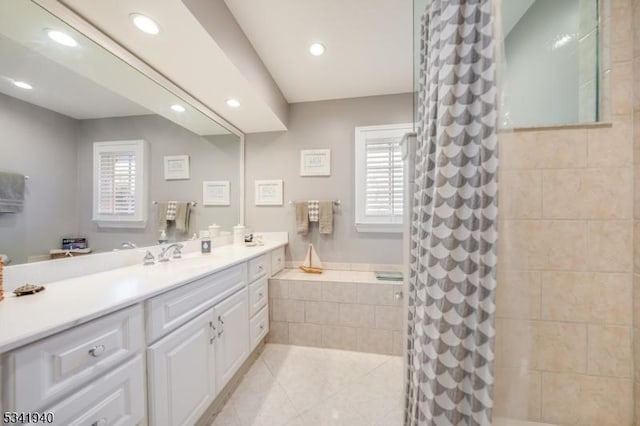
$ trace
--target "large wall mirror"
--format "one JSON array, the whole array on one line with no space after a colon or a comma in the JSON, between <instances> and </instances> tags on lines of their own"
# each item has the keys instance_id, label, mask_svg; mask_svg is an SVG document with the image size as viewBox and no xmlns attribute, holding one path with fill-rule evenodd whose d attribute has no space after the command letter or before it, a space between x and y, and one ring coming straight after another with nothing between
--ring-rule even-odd
<instances>
[{"instance_id":1,"label":"large wall mirror","mask_svg":"<svg viewBox=\"0 0 640 426\"><path fill-rule=\"evenodd\" d=\"M122 242L130 242L140 247L158 243L161 229L165 228L168 241L185 240L216 223L223 234L242 221L243 136L214 121L211 116L156 82L30 1L5 1L0 3L0 170L0 184L11 185L15 174L26 177L22 207L16 212L0 213L0 252L6 263L14 264L51 259L51 250L62 249L63 239L85 238L92 253L122 249ZM97 157L97 142L144 141L144 155L136 162L126 155ZM99 190L105 207L99 211L102 218L115 213L126 216L133 202L142 202L137 213L143 214L143 220L131 225L96 221L95 197ZM189 220L177 222L166 210L172 210L174 201L179 209L189 202ZM17 187L3 193L21 193L19 178ZM135 179L144 179L144 185L137 188ZM103 174L96 178L99 163ZM135 171L144 167L143 175Z\"/></svg>"},{"instance_id":2,"label":"large wall mirror","mask_svg":"<svg viewBox=\"0 0 640 426\"><path fill-rule=\"evenodd\" d=\"M607 86L609 66L606 52L607 0L502 0L501 5L501 15L506 65L504 76L505 90L505 110L507 126L520 127L551 126L602 121L608 119Z\"/></svg>"}]
</instances>

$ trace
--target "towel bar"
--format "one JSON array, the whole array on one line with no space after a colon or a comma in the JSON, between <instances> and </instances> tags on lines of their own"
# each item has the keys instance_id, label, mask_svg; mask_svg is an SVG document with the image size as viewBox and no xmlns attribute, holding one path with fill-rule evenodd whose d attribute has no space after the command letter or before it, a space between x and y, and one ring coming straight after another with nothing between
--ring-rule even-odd
<instances>
[{"instance_id":1,"label":"towel bar","mask_svg":"<svg viewBox=\"0 0 640 426\"><path fill-rule=\"evenodd\" d=\"M335 206L337 206L341 205L341 200L334 200L333 202ZM295 202L290 200L288 203L289 205L293 205L294 203Z\"/></svg>"},{"instance_id":2,"label":"towel bar","mask_svg":"<svg viewBox=\"0 0 640 426\"><path fill-rule=\"evenodd\" d=\"M198 202L192 201L188 203L191 204L192 207L194 207L198 204L196 203ZM153 206L158 204L158 201L152 201Z\"/></svg>"}]
</instances>

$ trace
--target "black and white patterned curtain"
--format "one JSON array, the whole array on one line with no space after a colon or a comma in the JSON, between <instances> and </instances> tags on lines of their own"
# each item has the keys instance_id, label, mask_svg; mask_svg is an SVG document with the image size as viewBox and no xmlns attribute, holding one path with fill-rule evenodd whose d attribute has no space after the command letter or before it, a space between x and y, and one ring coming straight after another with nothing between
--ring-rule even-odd
<instances>
[{"instance_id":1,"label":"black and white patterned curtain","mask_svg":"<svg viewBox=\"0 0 640 426\"><path fill-rule=\"evenodd\" d=\"M495 305L494 301L497 233L497 99L494 27L492 0L432 0L423 17L420 62L418 133L415 183L412 214L409 300L406 425L490 425L493 402L494 321Z\"/></svg>"}]
</instances>

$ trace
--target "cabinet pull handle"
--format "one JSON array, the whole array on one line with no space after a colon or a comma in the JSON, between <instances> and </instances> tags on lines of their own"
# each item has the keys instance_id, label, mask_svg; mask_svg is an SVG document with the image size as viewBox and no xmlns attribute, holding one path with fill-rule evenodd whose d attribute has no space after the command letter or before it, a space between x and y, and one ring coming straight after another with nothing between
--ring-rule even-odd
<instances>
[{"instance_id":1,"label":"cabinet pull handle","mask_svg":"<svg viewBox=\"0 0 640 426\"><path fill-rule=\"evenodd\" d=\"M220 329L217 334L219 338L223 333L224 331L223 327L224 323L224 322L221 316L219 314L218 318L219 326Z\"/></svg>"},{"instance_id":2,"label":"cabinet pull handle","mask_svg":"<svg viewBox=\"0 0 640 426\"><path fill-rule=\"evenodd\" d=\"M105 426L107 423L107 419L105 418L100 418L102 419L97 420L92 423L92 426Z\"/></svg>"},{"instance_id":3,"label":"cabinet pull handle","mask_svg":"<svg viewBox=\"0 0 640 426\"><path fill-rule=\"evenodd\" d=\"M258 268L259 271L263 271L264 270L264 266L263 265L259 265Z\"/></svg>"},{"instance_id":4,"label":"cabinet pull handle","mask_svg":"<svg viewBox=\"0 0 640 426\"><path fill-rule=\"evenodd\" d=\"M93 357L100 357L105 351L105 346L103 345L98 345L93 347L87 352Z\"/></svg>"},{"instance_id":5,"label":"cabinet pull handle","mask_svg":"<svg viewBox=\"0 0 640 426\"><path fill-rule=\"evenodd\" d=\"M210 340L210 344L213 344L214 341L216 336L216 330L212 320L209 323L211 334Z\"/></svg>"}]
</instances>

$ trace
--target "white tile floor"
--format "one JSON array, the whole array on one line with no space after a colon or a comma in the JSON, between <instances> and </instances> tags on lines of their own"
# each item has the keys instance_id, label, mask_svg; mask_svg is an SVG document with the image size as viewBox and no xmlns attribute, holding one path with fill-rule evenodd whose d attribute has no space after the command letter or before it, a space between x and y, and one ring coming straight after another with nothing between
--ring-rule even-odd
<instances>
[{"instance_id":1,"label":"white tile floor","mask_svg":"<svg viewBox=\"0 0 640 426\"><path fill-rule=\"evenodd\" d=\"M365 425L398 426L403 425L403 374L401 357L328 349L272 344L267 344L263 352L242 380L238 387L214 422L213 426L248 426L252 425L281 426Z\"/></svg>"}]
</instances>

